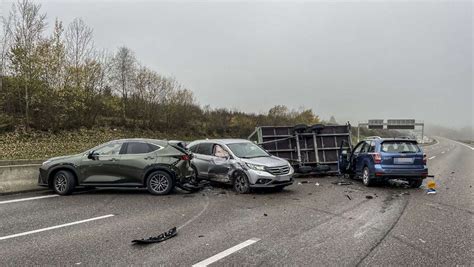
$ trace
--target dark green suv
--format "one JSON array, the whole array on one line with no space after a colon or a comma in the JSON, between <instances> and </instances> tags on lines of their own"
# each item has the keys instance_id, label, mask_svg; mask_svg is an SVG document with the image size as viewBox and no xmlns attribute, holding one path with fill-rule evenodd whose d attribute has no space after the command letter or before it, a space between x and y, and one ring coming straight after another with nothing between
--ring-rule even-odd
<instances>
[{"instance_id":1,"label":"dark green suv","mask_svg":"<svg viewBox=\"0 0 474 267\"><path fill-rule=\"evenodd\" d=\"M38 184L52 188L55 192L61 195L70 194L76 186L95 187L146 187L150 193L157 195L164 195L169 193L177 183L183 182L194 177L190 162L192 156L183 145L167 141L151 139L124 139L111 141L93 148L86 152L74 155L52 158L44 162L40 168Z\"/></svg>"}]
</instances>

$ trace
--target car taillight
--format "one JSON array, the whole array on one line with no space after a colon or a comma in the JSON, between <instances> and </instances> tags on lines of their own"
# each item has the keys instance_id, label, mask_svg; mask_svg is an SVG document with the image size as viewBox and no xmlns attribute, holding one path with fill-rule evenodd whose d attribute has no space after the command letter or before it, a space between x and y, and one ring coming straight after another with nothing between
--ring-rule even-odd
<instances>
[{"instance_id":1,"label":"car taillight","mask_svg":"<svg viewBox=\"0 0 474 267\"><path fill-rule=\"evenodd\" d=\"M181 160L186 161L188 161L192 158L188 155L182 155L181 158Z\"/></svg>"},{"instance_id":2,"label":"car taillight","mask_svg":"<svg viewBox=\"0 0 474 267\"><path fill-rule=\"evenodd\" d=\"M423 154L423 163L426 164L427 162L427 155L425 154Z\"/></svg>"},{"instance_id":3,"label":"car taillight","mask_svg":"<svg viewBox=\"0 0 474 267\"><path fill-rule=\"evenodd\" d=\"M372 156L375 164L380 164L382 160L382 158L380 153L371 153Z\"/></svg>"}]
</instances>

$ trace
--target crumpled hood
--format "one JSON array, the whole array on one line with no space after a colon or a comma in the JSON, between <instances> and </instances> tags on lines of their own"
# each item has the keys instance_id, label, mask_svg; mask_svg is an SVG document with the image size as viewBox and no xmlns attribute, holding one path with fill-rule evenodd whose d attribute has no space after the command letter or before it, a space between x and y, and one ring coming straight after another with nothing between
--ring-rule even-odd
<instances>
[{"instance_id":1,"label":"crumpled hood","mask_svg":"<svg viewBox=\"0 0 474 267\"><path fill-rule=\"evenodd\" d=\"M252 164L261 165L268 167L274 167L288 165L288 163L286 160L273 156L269 157L262 157L246 159L242 159L242 161L248 163Z\"/></svg>"}]
</instances>

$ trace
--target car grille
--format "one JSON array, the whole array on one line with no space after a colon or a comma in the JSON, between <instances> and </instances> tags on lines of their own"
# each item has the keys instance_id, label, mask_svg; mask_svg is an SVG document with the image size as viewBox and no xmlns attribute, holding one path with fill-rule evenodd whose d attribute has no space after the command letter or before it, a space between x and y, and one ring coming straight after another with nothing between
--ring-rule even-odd
<instances>
[{"instance_id":1,"label":"car grille","mask_svg":"<svg viewBox=\"0 0 474 267\"><path fill-rule=\"evenodd\" d=\"M285 175L289 174L290 170L290 167L287 165L283 166L273 167L268 167L267 166L266 171L274 175Z\"/></svg>"}]
</instances>

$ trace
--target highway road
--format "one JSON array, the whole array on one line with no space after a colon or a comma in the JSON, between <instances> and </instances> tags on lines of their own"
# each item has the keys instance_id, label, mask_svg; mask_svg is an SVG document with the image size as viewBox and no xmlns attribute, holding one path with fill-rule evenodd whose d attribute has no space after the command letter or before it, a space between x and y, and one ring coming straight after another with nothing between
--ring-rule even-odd
<instances>
[{"instance_id":1,"label":"highway road","mask_svg":"<svg viewBox=\"0 0 474 267\"><path fill-rule=\"evenodd\" d=\"M215 187L191 194L177 193L162 197L153 196L142 190L121 190L99 189L79 192L71 196L61 197L46 191L0 196L0 257L3 265L159 265L199 266L242 265L309 265L313 266L330 265L366 266L371 265L473 265L473 198L474 150L468 146L439 137L438 144L424 148L429 158L430 173L435 175L438 191L437 195L426 195L426 189L408 189L399 184L390 184L373 188L365 188L359 180L350 185L336 185L337 177L299 178L296 183L281 193L260 192L247 195L237 195L227 188ZM178 235L164 242L145 246L132 245L131 240L157 235L174 226L178 227Z\"/></svg>"}]
</instances>

